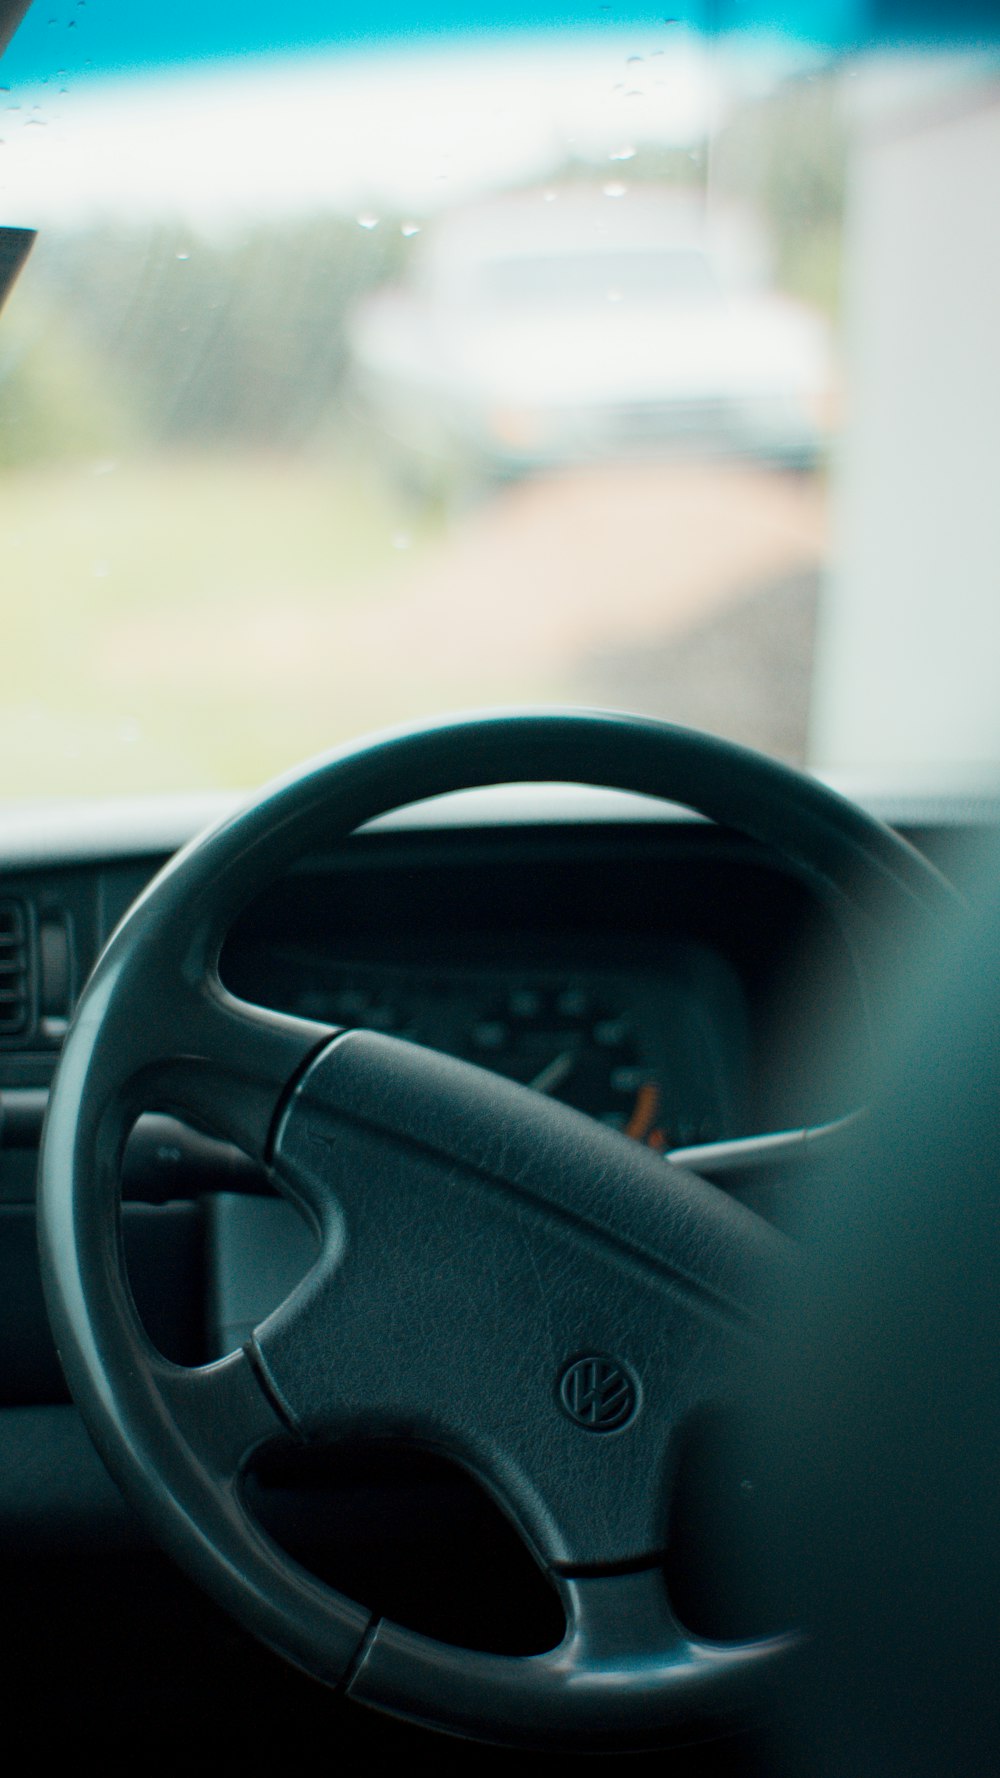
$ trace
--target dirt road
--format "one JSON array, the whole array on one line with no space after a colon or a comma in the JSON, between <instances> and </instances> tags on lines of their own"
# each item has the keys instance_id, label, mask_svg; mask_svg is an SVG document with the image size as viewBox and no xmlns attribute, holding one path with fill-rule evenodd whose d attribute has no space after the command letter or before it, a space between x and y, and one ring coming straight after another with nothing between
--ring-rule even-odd
<instances>
[{"instance_id":1,"label":"dirt road","mask_svg":"<svg viewBox=\"0 0 1000 1778\"><path fill-rule=\"evenodd\" d=\"M342 614L337 641L366 676L377 662L380 703L417 714L431 685L444 706L541 697L614 704L711 726L793 757L801 756L814 587L825 541L825 501L817 481L746 467L631 464L581 470L507 489L462 522L445 542L394 584Z\"/></svg>"}]
</instances>

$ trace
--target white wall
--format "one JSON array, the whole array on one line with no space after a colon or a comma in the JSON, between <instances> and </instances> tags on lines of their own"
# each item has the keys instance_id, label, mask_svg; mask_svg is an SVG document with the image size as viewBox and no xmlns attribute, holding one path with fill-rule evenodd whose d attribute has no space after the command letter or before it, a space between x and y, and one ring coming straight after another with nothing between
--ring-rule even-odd
<instances>
[{"instance_id":1,"label":"white wall","mask_svg":"<svg viewBox=\"0 0 1000 1778\"><path fill-rule=\"evenodd\" d=\"M916 71L893 87L873 75L863 101L847 223L845 283L849 377L847 427L835 468L833 566L821 614L811 753L819 768L908 765L974 769L1000 762L1000 81L938 66Z\"/></svg>"}]
</instances>

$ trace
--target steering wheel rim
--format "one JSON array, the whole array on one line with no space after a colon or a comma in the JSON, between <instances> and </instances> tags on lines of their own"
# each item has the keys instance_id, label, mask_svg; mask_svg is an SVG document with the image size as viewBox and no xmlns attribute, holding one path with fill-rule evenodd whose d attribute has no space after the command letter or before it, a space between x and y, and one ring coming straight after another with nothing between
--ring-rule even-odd
<instances>
[{"instance_id":1,"label":"steering wheel rim","mask_svg":"<svg viewBox=\"0 0 1000 1778\"><path fill-rule=\"evenodd\" d=\"M775 848L865 916L884 897L913 914L939 918L955 901L940 875L890 830L810 779L729 743L648 720L563 711L467 718L384 735L306 766L184 850L155 879L114 935L83 995L60 1062L45 1128L38 1199L42 1273L53 1327L70 1386L104 1460L163 1545L248 1628L299 1666L364 1701L449 1731L501 1741L619 1746L657 1741L738 1714L788 1648L787 1636L722 1646L690 1636L671 1614L651 1519L682 1423L742 1383L762 1299L781 1284L789 1254L782 1237L706 1183L676 1168L664 1194L662 1162L578 1114L478 1070L375 1034L349 1033L245 1005L222 988L217 963L226 932L245 904L300 856L398 806L481 784L550 780L602 785L671 799ZM380 1620L310 1576L273 1544L244 1508L238 1479L249 1453L274 1437L340 1437L367 1426L441 1447L480 1475L521 1529L562 1595L567 1638L545 1656L502 1657L453 1648ZM135 1115L153 1107L192 1117L258 1157L322 1232L321 1258L300 1287L239 1352L194 1371L170 1364L152 1347L137 1318L123 1268L118 1209L121 1150ZM487 1294L468 1290L463 1361L441 1394L439 1340L420 1321L441 1274L465 1278L458 1247L484 1227L523 1297L515 1335L495 1331ZM385 1268L390 1246L393 1274L380 1293L383 1339L409 1329L405 1386L363 1355L365 1294L354 1264ZM567 1376L582 1360L592 1402L608 1378L629 1397L626 1419L600 1428L567 1412ZM391 1204L398 1239L373 1235L355 1184L366 1168L381 1171L381 1218ZM500 1412L482 1384L491 1367L516 1371L517 1413ZM362 1381L354 1388L324 1355L347 1350ZM421 1175L420 1241L413 1239L413 1169ZM559 1278L588 1303L582 1321ZM672 1341L672 1366L661 1362L665 1325ZM526 1245L536 1292L517 1256ZM598 1500L605 1530L588 1522Z\"/></svg>"}]
</instances>

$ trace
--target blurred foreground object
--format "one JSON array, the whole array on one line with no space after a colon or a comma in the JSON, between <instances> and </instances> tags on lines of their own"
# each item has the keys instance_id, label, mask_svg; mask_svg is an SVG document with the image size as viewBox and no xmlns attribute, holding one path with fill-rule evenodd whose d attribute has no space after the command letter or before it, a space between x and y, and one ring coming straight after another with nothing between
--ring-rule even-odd
<instances>
[{"instance_id":1,"label":"blurred foreground object","mask_svg":"<svg viewBox=\"0 0 1000 1778\"><path fill-rule=\"evenodd\" d=\"M801 1218L809 1265L801 1299L791 1306L772 1424L764 1433L777 1507L761 1545L772 1584L774 1567L787 1585L785 1601L814 1635L789 1706L790 1771L858 1778L963 1778L996 1770L1000 1747L996 1630L1000 1609L1000 1536L997 1519L997 1433L1000 1403L1000 1193L1000 910L994 857L988 904L941 958L914 958L910 1043L849 1163L811 1196Z\"/></svg>"}]
</instances>

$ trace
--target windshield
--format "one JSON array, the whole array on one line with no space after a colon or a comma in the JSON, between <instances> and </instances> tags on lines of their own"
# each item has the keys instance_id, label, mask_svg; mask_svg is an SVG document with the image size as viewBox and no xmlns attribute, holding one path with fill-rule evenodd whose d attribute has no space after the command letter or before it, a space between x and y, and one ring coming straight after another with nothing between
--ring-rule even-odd
<instances>
[{"instance_id":1,"label":"windshield","mask_svg":"<svg viewBox=\"0 0 1000 1778\"><path fill-rule=\"evenodd\" d=\"M248 786L350 736L397 721L483 704L570 703L626 708L708 728L799 764L912 772L921 782L990 771L1000 754L995 688L1000 644L1000 573L993 487L1000 443L995 316L1000 310L1000 77L993 52L842 53L773 33L706 37L672 17L630 22L603 5L573 22L408 35L356 22L350 43L296 35L272 47L224 42L223 18L111 54L130 11L120 0L34 11L5 59L0 225L39 232L0 319L0 515L5 585L0 798Z\"/></svg>"}]
</instances>

